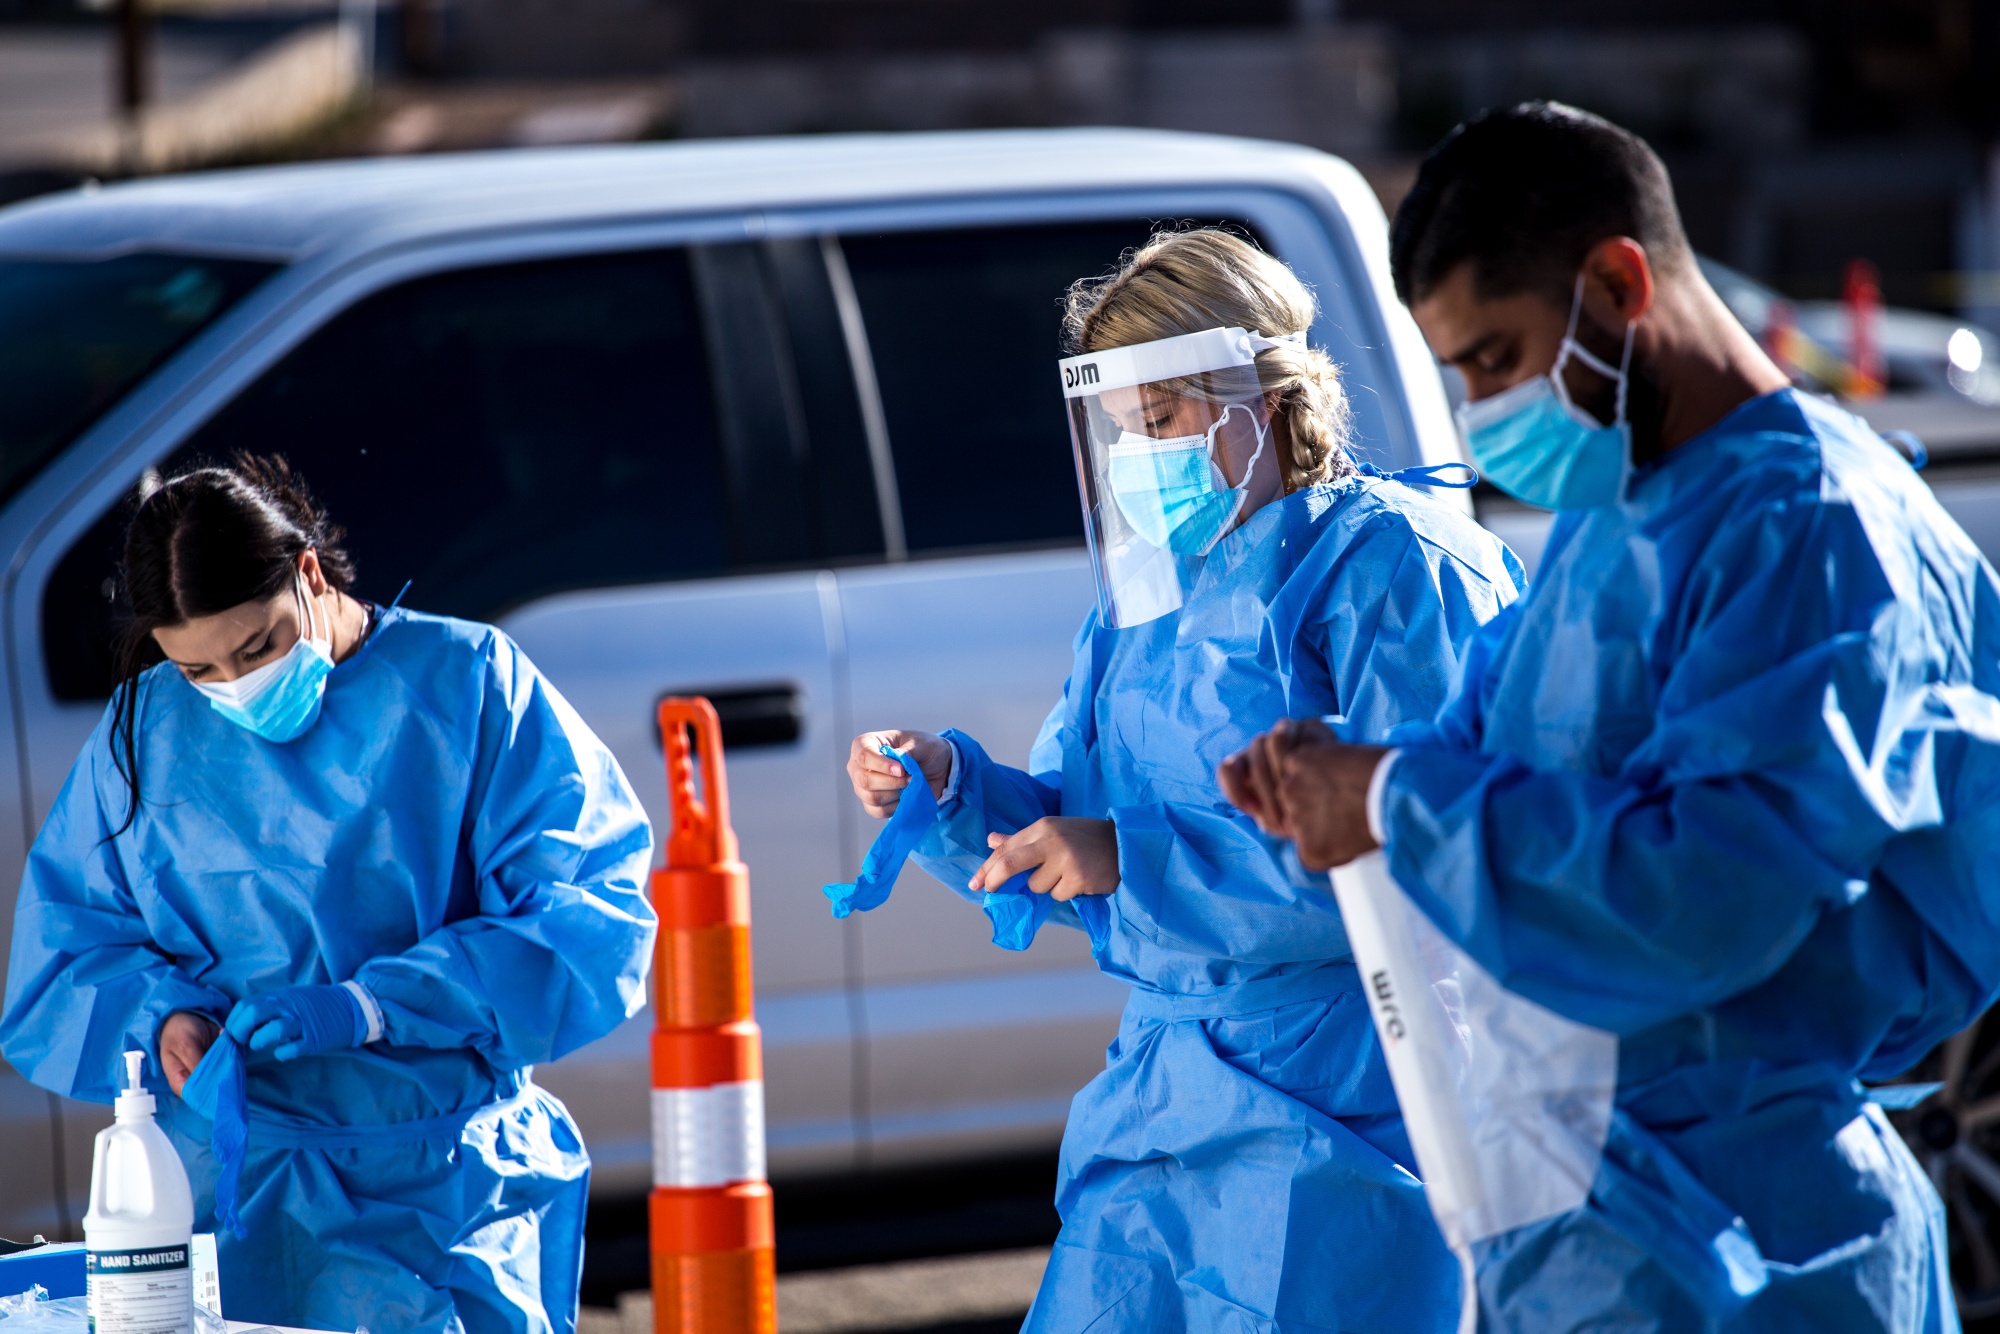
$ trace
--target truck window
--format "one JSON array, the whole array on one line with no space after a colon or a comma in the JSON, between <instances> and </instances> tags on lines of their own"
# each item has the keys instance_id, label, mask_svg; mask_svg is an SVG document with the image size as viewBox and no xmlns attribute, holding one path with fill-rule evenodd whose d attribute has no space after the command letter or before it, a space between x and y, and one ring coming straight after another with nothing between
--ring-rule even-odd
<instances>
[{"instance_id":1,"label":"truck window","mask_svg":"<svg viewBox=\"0 0 2000 1334\"><path fill-rule=\"evenodd\" d=\"M312 335L191 437L162 469L224 459L238 450L286 455L345 529L358 569L358 596L386 603L409 581L409 606L489 621L532 599L567 590L653 582L718 573L732 566L732 550L708 358L686 255L669 250L496 266L422 278L364 299ZM112 686L113 577L126 509L121 506L75 544L43 595L44 641L52 687L59 699L102 698Z\"/></svg>"},{"instance_id":2,"label":"truck window","mask_svg":"<svg viewBox=\"0 0 2000 1334\"><path fill-rule=\"evenodd\" d=\"M1057 377L1062 297L1072 282L1113 270L1124 251L1144 243L1155 227L1150 219L844 236L841 244L866 327L889 436L907 544L912 553L979 547L1082 544L1083 536L1076 476Z\"/></svg>"},{"instance_id":3,"label":"truck window","mask_svg":"<svg viewBox=\"0 0 2000 1334\"><path fill-rule=\"evenodd\" d=\"M274 263L154 253L137 253L95 261L0 259L0 502L13 495L65 446L143 378L277 268Z\"/></svg>"}]
</instances>

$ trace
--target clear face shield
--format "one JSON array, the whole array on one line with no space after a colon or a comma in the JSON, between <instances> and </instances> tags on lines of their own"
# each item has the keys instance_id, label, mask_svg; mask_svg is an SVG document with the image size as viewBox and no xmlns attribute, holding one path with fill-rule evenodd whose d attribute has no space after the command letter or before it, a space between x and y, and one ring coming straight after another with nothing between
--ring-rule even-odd
<instances>
[{"instance_id":1,"label":"clear face shield","mask_svg":"<svg viewBox=\"0 0 2000 1334\"><path fill-rule=\"evenodd\" d=\"M1240 328L1223 328L1065 358L1060 364L1102 619L1115 628L1148 622L1180 608L1209 551L1250 511L1282 491L1280 464L1271 441L1271 409L1255 368L1256 352L1282 344L1303 345L1303 333L1273 340Z\"/></svg>"}]
</instances>

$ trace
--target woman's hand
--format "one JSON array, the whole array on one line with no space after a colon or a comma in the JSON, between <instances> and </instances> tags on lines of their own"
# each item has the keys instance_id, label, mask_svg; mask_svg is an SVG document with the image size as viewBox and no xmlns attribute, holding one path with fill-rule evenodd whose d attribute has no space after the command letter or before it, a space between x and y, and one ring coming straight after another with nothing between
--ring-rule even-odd
<instances>
[{"instance_id":1,"label":"woman's hand","mask_svg":"<svg viewBox=\"0 0 2000 1334\"><path fill-rule=\"evenodd\" d=\"M161 1066L171 1090L176 1096L180 1095L187 1080L220 1033L220 1026L204 1016L188 1011L174 1011L162 1024L159 1041Z\"/></svg>"},{"instance_id":2,"label":"woman's hand","mask_svg":"<svg viewBox=\"0 0 2000 1334\"><path fill-rule=\"evenodd\" d=\"M927 732L898 730L866 732L853 739L847 768L855 793L871 817L886 819L896 810L902 789L910 782L907 772L897 761L880 753L882 745L912 756L929 782L934 797L941 797L950 772L951 745L942 738Z\"/></svg>"},{"instance_id":3,"label":"woman's hand","mask_svg":"<svg viewBox=\"0 0 2000 1334\"><path fill-rule=\"evenodd\" d=\"M995 890L1020 872L1032 870L1027 886L1035 893L1049 893L1058 901L1067 901L1081 895L1100 895L1113 893L1120 880L1115 826L1108 820L1074 817L1044 817L1014 835L988 834L988 844L994 850L969 883L973 891Z\"/></svg>"}]
</instances>

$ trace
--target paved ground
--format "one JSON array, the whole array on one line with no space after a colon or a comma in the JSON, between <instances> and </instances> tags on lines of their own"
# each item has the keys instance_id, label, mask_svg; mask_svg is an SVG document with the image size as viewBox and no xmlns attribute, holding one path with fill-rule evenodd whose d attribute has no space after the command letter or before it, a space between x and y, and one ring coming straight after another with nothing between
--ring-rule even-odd
<instances>
[{"instance_id":1,"label":"paved ground","mask_svg":"<svg viewBox=\"0 0 2000 1334\"><path fill-rule=\"evenodd\" d=\"M775 1187L777 1260L781 1281L798 1276L958 1256L982 1256L1049 1247L1061 1227L1052 1202L1057 1155L1047 1152L979 1162L857 1171L840 1177L778 1182ZM588 1219L582 1294L585 1307L616 1308L623 1295L648 1289L650 1278L647 1203L639 1198L594 1201Z\"/></svg>"},{"instance_id":2,"label":"paved ground","mask_svg":"<svg viewBox=\"0 0 2000 1334\"><path fill-rule=\"evenodd\" d=\"M873 1334L877 1331L949 1331L954 1334L1015 1329L1031 1302L1049 1254L1046 1246L981 1255L952 1257L783 1275L778 1280L779 1331L784 1334ZM615 1310L585 1308L577 1334L653 1334L652 1303L645 1294L629 1294Z\"/></svg>"},{"instance_id":3,"label":"paved ground","mask_svg":"<svg viewBox=\"0 0 2000 1334\"><path fill-rule=\"evenodd\" d=\"M783 1182L775 1187L779 1318L782 1334L1016 1334L1034 1294L1060 1224L1052 1204L1056 1157L1052 1151L970 1163L861 1170L837 1177ZM584 1279L584 1315L578 1334L652 1334L646 1201L641 1199L594 1203L590 1216Z\"/></svg>"}]
</instances>

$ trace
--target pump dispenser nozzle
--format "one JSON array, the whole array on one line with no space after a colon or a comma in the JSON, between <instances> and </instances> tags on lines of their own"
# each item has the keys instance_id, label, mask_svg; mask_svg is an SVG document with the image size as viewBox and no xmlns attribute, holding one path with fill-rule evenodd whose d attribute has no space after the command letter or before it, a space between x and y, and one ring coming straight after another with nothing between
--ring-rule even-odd
<instances>
[{"instance_id":1,"label":"pump dispenser nozzle","mask_svg":"<svg viewBox=\"0 0 2000 1334\"><path fill-rule=\"evenodd\" d=\"M146 1054L140 1050L128 1050L123 1054L127 1075L127 1086L121 1090L116 1101L114 1112L116 1120L126 1120L140 1117L151 1118L156 1110L156 1101L153 1095L144 1088L143 1082Z\"/></svg>"}]
</instances>

